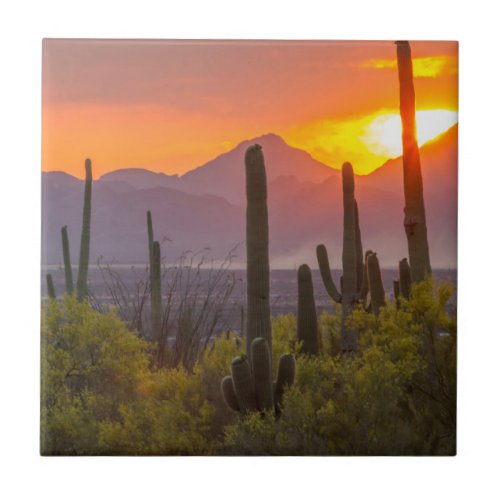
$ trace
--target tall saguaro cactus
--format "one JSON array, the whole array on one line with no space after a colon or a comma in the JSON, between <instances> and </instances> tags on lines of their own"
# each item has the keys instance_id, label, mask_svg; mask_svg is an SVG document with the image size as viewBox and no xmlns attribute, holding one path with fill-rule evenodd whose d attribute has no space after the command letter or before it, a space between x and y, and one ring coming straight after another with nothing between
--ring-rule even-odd
<instances>
[{"instance_id":1,"label":"tall saguaro cactus","mask_svg":"<svg viewBox=\"0 0 500 500\"><path fill-rule=\"evenodd\" d=\"M351 163L345 162L342 168L343 194L343 208L344 212L343 223L343 239L342 262L343 270L341 292L339 292L332 279L326 246L320 244L317 248L317 255L321 276L326 289L332 299L342 305L342 351L351 351L357 349L357 332L349 328L346 323L346 319L356 303L366 292L367 288L362 281L358 279L357 275L361 269L358 253L362 254L361 234L359 228L359 219L356 201L354 195L354 173Z\"/></svg>"},{"instance_id":2,"label":"tall saguaro cactus","mask_svg":"<svg viewBox=\"0 0 500 500\"><path fill-rule=\"evenodd\" d=\"M79 264L77 283L77 296L78 300L84 299L88 294L88 285L87 287L89 262L90 242L91 210L92 186L92 167L90 159L85 159L85 170L86 174L85 179L84 204L83 211L83 218L81 238Z\"/></svg>"},{"instance_id":3,"label":"tall saguaro cactus","mask_svg":"<svg viewBox=\"0 0 500 500\"><path fill-rule=\"evenodd\" d=\"M410 44L406 41L397 41L397 58L400 94L400 112L402 124L403 162L404 192L405 196L404 225L407 238L412 280L418 282L423 280L426 275L431 274L431 269L429 252L421 170L420 155L416 135L415 102L415 92L413 82L413 71Z\"/></svg>"},{"instance_id":4,"label":"tall saguaro cactus","mask_svg":"<svg viewBox=\"0 0 500 500\"><path fill-rule=\"evenodd\" d=\"M251 358L251 345L254 338L263 337L267 342L270 350L272 350L270 299L269 239L267 199L267 186L264 159L261 146L256 144L247 149L245 156L246 186L247 205L246 214L247 283L247 352Z\"/></svg>"},{"instance_id":5,"label":"tall saguaro cactus","mask_svg":"<svg viewBox=\"0 0 500 500\"><path fill-rule=\"evenodd\" d=\"M152 248L151 262L150 263L151 268L150 272L151 276L151 312L152 334L154 341L158 342L161 340L162 320L161 293L161 251L159 242L155 241L154 240Z\"/></svg>"},{"instance_id":6,"label":"tall saguaro cactus","mask_svg":"<svg viewBox=\"0 0 500 500\"><path fill-rule=\"evenodd\" d=\"M69 242L67 230L67 226L63 226L61 229L61 233L63 254L64 265L65 273L66 293L72 294L74 289L73 280L73 275L72 271L70 255Z\"/></svg>"},{"instance_id":7,"label":"tall saguaro cactus","mask_svg":"<svg viewBox=\"0 0 500 500\"><path fill-rule=\"evenodd\" d=\"M385 306L385 293L383 285L379 263L376 253L371 252L367 257L366 268L367 266L368 281L370 292L372 310L374 314L378 315L381 307Z\"/></svg>"}]
</instances>

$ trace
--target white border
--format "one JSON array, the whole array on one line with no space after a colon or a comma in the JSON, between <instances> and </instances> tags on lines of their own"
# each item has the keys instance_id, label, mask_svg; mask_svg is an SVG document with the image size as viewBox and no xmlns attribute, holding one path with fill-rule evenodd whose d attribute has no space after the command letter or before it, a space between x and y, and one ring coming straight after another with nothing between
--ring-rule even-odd
<instances>
[{"instance_id":1,"label":"white border","mask_svg":"<svg viewBox=\"0 0 500 500\"><path fill-rule=\"evenodd\" d=\"M327 497L350 498L416 498L498 497L499 405L496 363L499 353L499 319L493 316L497 303L498 268L495 243L499 240L498 199L498 153L490 149L498 144L498 95L499 82L496 3L476 0L472 3L430 0L365 2L237 0L187 1L47 1L10 1L2 10L1 79L1 193L3 277L1 287L2 321L0 351L1 422L0 448L4 461L0 492L4 498L144 498L156 496L187 498L247 498L275 496L301 498ZM167 458L145 459L125 458L43 459L38 456L38 411L39 327L38 306L39 246L40 92L41 44L42 37L341 39L435 39L460 41L460 213L459 242L459 455L455 458L399 459L393 458L225 459Z\"/></svg>"}]
</instances>

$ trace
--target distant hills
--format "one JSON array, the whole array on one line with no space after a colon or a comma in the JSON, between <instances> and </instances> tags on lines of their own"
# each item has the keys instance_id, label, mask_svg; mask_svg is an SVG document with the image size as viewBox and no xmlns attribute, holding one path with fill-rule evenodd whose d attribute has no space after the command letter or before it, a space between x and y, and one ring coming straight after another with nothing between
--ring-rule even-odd
<instances>
[{"instance_id":1,"label":"distant hills","mask_svg":"<svg viewBox=\"0 0 500 500\"><path fill-rule=\"evenodd\" d=\"M308 153L290 146L278 135L269 134L241 143L232 150L181 176L161 174L138 168L117 170L106 174L94 182L92 217L91 261L95 263L100 255L107 262L135 263L147 261L146 210L152 210L156 239L169 239L162 246L167 262L173 262L183 251L210 248L212 257L219 259L238 243L243 243L245 235L244 153L249 144L258 143L263 147L268 178L271 264L276 268L294 268L304 262L316 267L315 248L318 243L327 243L334 266L340 266L342 238L342 193L340 172L312 158ZM457 165L457 125L435 139L421 147L422 169L432 264L436 267L456 267ZM364 247L376 250L383 266L394 267L400 258L407 255L406 240L402 224L404 200L401 157L387 162L374 173L356 178L356 196L359 205ZM60 226L68 225L73 263L78 261L83 193L83 182L63 172L42 173L42 263L62 263ZM245 247L240 245L237 261L244 262Z\"/></svg>"}]
</instances>

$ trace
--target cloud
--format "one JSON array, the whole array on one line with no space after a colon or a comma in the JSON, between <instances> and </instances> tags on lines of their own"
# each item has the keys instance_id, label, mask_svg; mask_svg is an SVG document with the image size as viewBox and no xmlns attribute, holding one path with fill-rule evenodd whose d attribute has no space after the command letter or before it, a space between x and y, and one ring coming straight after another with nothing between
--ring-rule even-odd
<instances>
[{"instance_id":1,"label":"cloud","mask_svg":"<svg viewBox=\"0 0 500 500\"><path fill-rule=\"evenodd\" d=\"M413 69L414 77L419 78L433 78L445 74L457 74L457 64L456 59L449 56L431 56L429 57L421 57L413 58ZM365 68L384 69L392 69L397 67L397 59L371 59L361 63L361 67Z\"/></svg>"}]
</instances>

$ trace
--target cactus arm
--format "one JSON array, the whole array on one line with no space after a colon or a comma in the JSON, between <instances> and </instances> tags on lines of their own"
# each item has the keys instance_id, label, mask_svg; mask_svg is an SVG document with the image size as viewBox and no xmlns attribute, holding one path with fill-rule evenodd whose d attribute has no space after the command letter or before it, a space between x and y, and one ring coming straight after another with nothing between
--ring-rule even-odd
<instances>
[{"instance_id":1,"label":"cactus arm","mask_svg":"<svg viewBox=\"0 0 500 500\"><path fill-rule=\"evenodd\" d=\"M367 266L367 262L368 256L374 253L370 250L367 250L365 253L363 269L363 276L361 288L358 292L357 297L357 301L365 302L369 291L368 279Z\"/></svg>"},{"instance_id":2,"label":"cactus arm","mask_svg":"<svg viewBox=\"0 0 500 500\"><path fill-rule=\"evenodd\" d=\"M47 289L48 295L50 299L56 299L56 294L52 276L49 272L46 275Z\"/></svg>"},{"instance_id":3,"label":"cactus arm","mask_svg":"<svg viewBox=\"0 0 500 500\"><path fill-rule=\"evenodd\" d=\"M64 265L65 273L66 294L72 294L74 290L73 279L73 275L72 271L70 255L69 242L67 230L67 226L63 226L61 229L61 233Z\"/></svg>"},{"instance_id":4,"label":"cactus arm","mask_svg":"<svg viewBox=\"0 0 500 500\"><path fill-rule=\"evenodd\" d=\"M378 258L376 253L373 253L368 256L367 262L368 274L368 281L369 285L372 309L374 314L378 315L381 307L385 306L385 295Z\"/></svg>"},{"instance_id":5,"label":"cactus arm","mask_svg":"<svg viewBox=\"0 0 500 500\"><path fill-rule=\"evenodd\" d=\"M278 367L278 371L277 378L275 384L275 399L276 405L281 406L285 387L293 385L295 376L296 365L294 356L290 354L284 354L280 356Z\"/></svg>"},{"instance_id":6,"label":"cactus arm","mask_svg":"<svg viewBox=\"0 0 500 500\"><path fill-rule=\"evenodd\" d=\"M423 191L420 156L416 135L415 104L415 92L413 82L413 71L410 44L406 41L397 41L397 60L400 96L400 112L402 124L403 164L404 193L405 197L404 225L407 238L412 279L418 282L423 280L426 275L431 273L431 269L427 233L426 218Z\"/></svg>"},{"instance_id":7,"label":"cactus arm","mask_svg":"<svg viewBox=\"0 0 500 500\"><path fill-rule=\"evenodd\" d=\"M323 283L327 292L332 299L333 300L338 303L341 303L342 297L336 287L332 277L329 261L328 254L325 246L321 244L317 246L316 251L318 263L319 268Z\"/></svg>"},{"instance_id":8,"label":"cactus arm","mask_svg":"<svg viewBox=\"0 0 500 500\"><path fill-rule=\"evenodd\" d=\"M240 411L244 413L257 410L253 381L249 363L246 356L240 356L233 359L231 366L232 377L234 388Z\"/></svg>"},{"instance_id":9,"label":"cactus arm","mask_svg":"<svg viewBox=\"0 0 500 500\"><path fill-rule=\"evenodd\" d=\"M274 408L273 393L272 366L271 354L267 342L264 338L259 337L253 340L251 345L252 353L251 357L253 370L255 394L256 396L257 408L262 411L269 410Z\"/></svg>"},{"instance_id":10,"label":"cactus arm","mask_svg":"<svg viewBox=\"0 0 500 500\"><path fill-rule=\"evenodd\" d=\"M318 329L317 316L315 304L311 270L308 265L304 264L298 268L298 303L297 326L297 334L298 340L302 342L301 352L310 355L317 355L319 351L318 338Z\"/></svg>"},{"instance_id":11,"label":"cactus arm","mask_svg":"<svg viewBox=\"0 0 500 500\"><path fill-rule=\"evenodd\" d=\"M86 175L85 179L84 202L82 228L80 250L79 265L77 281L77 297L80 301L88 295L88 289L87 285L89 261L90 243L91 208L92 188L92 167L90 159L85 159L85 169Z\"/></svg>"},{"instance_id":12,"label":"cactus arm","mask_svg":"<svg viewBox=\"0 0 500 500\"><path fill-rule=\"evenodd\" d=\"M270 297L269 239L266 174L263 154L260 146L256 144L248 148L245 155L246 189L247 204L246 215L247 281L247 352L251 357L251 342L258 337L262 337L268 342L269 348L272 352Z\"/></svg>"},{"instance_id":13,"label":"cactus arm","mask_svg":"<svg viewBox=\"0 0 500 500\"><path fill-rule=\"evenodd\" d=\"M235 411L240 411L239 407L238 402L234 388L233 381L231 376L227 376L222 379L221 385L221 391L224 397L224 399L229 408Z\"/></svg>"}]
</instances>

